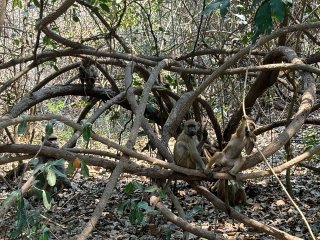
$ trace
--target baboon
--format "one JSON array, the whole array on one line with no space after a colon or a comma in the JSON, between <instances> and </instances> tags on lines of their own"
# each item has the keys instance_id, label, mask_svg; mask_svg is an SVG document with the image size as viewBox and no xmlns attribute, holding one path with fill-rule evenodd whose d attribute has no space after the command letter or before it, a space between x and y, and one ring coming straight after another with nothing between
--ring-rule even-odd
<instances>
[{"instance_id":1,"label":"baboon","mask_svg":"<svg viewBox=\"0 0 320 240\"><path fill-rule=\"evenodd\" d=\"M60 174L57 174L56 180L56 184L53 187L49 185L46 179L46 175L44 172L36 173L36 181L37 179L36 187L47 191L51 193L55 193L55 189L59 191L60 190L64 188L71 188L71 184L69 180L67 178L65 174L65 169L63 165L55 165L54 167L57 169ZM55 135L51 134L51 135L43 137L42 142L43 146L51 147L55 148L59 148L58 138ZM42 155L41 154L38 158L39 161L36 167L41 164L45 164L51 161L56 161L57 159L55 158Z\"/></svg>"},{"instance_id":2,"label":"baboon","mask_svg":"<svg viewBox=\"0 0 320 240\"><path fill-rule=\"evenodd\" d=\"M228 167L229 171L227 172L234 177L241 169L246 159L240 154L245 147L246 154L250 154L252 152L254 145L254 141L256 141L256 137L253 133L255 127L255 123L250 119L246 117L243 117L236 131L232 136L226 147L220 152L216 152L210 160L205 168L210 169L213 164L219 167ZM214 184L213 190L217 190L217 195L220 199L224 200L226 205L227 209L230 209L230 205L242 204L246 204L246 194L243 188L237 184L229 184L228 185L229 181L220 179Z\"/></svg>"},{"instance_id":3,"label":"baboon","mask_svg":"<svg viewBox=\"0 0 320 240\"><path fill-rule=\"evenodd\" d=\"M86 58L84 58L79 68L79 78L83 87L86 83L86 86L91 88L95 86L94 85L98 75L95 67L94 64L93 60Z\"/></svg>"},{"instance_id":4,"label":"baboon","mask_svg":"<svg viewBox=\"0 0 320 240\"><path fill-rule=\"evenodd\" d=\"M209 170L214 163L216 166L227 167L231 167L231 170L229 172L230 175L235 176L241 169L245 161L241 154L244 147L247 155L252 152L254 145L254 141L256 140L256 136L252 133L255 128L255 123L250 119L243 117L240 124L235 132L232 136L226 147L220 152L216 152L213 156L209 161L206 167Z\"/></svg>"},{"instance_id":5,"label":"baboon","mask_svg":"<svg viewBox=\"0 0 320 240\"><path fill-rule=\"evenodd\" d=\"M183 123L183 129L182 133L178 136L177 140L174 146L174 160L177 165L187 168L192 169L200 169L205 172L205 164L199 153L198 149L203 146L199 146L199 142L196 135L199 128L199 124L194 120L188 120Z\"/></svg>"}]
</instances>

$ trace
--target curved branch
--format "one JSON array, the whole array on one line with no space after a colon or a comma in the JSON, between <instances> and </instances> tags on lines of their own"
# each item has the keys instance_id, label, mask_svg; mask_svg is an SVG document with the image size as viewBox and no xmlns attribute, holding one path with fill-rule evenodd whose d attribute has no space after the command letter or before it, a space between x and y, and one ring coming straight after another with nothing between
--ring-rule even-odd
<instances>
[{"instance_id":1,"label":"curved branch","mask_svg":"<svg viewBox=\"0 0 320 240\"><path fill-rule=\"evenodd\" d=\"M92 132L91 138L119 151L126 155L136 158L167 169L171 169L177 172L182 173L187 175L191 175L201 177L204 179L208 178L200 171L181 167L175 164L166 162L156 158L147 156L143 154L137 152L115 143L108 139L100 136ZM40 115L36 116L36 115L21 117L10 119L3 119L0 122L0 129L6 127L17 124L23 122L28 122L48 120L55 119L73 128L82 132L84 127L60 115L49 114L47 115ZM224 178L228 178L228 174L219 173L215 173L213 177L218 178L222 177Z\"/></svg>"},{"instance_id":2,"label":"curved branch","mask_svg":"<svg viewBox=\"0 0 320 240\"><path fill-rule=\"evenodd\" d=\"M264 92L276 82L280 69L270 70L272 71L261 72L254 83L251 87L246 96L244 102L245 100L246 113L249 115L253 106L258 98L263 95ZM243 114L242 105L241 103L238 109L231 117L227 125L224 132L224 140L229 142L232 133L234 133L237 126L240 121ZM263 61L263 64L267 64L272 63L281 62L285 52L283 52L278 48L276 48L267 55Z\"/></svg>"},{"instance_id":3,"label":"curved branch","mask_svg":"<svg viewBox=\"0 0 320 240\"><path fill-rule=\"evenodd\" d=\"M12 117L16 117L23 112L27 110L38 103L48 99L56 97L69 95L82 96L89 96L97 98L106 101L113 97L115 93L109 89L97 88L89 88L84 87L80 84L71 84L69 85L50 86L49 88L45 88L26 96L22 99L11 109L9 113Z\"/></svg>"},{"instance_id":4,"label":"curved branch","mask_svg":"<svg viewBox=\"0 0 320 240\"><path fill-rule=\"evenodd\" d=\"M318 145L310 149L298 156L278 166L273 167L274 172L276 173L280 173L285 170L307 159L312 157L312 156L320 151L320 145ZM250 179L260 178L262 177L271 176L273 175L271 171L269 170L263 170L265 171L260 171L243 174L239 174L239 179L243 180ZM238 174L237 177L238 179Z\"/></svg>"},{"instance_id":5,"label":"curved branch","mask_svg":"<svg viewBox=\"0 0 320 240\"><path fill-rule=\"evenodd\" d=\"M107 110L114 104L118 103L124 100L125 94L125 92L121 92L123 93L120 93L109 100L92 115L88 121L88 122L93 123ZM66 148L71 147L75 145L77 140L81 135L82 132L78 130L77 130L69 140L63 147L64 148ZM78 124L80 121L80 115L79 118L77 122Z\"/></svg>"},{"instance_id":6,"label":"curved branch","mask_svg":"<svg viewBox=\"0 0 320 240\"><path fill-rule=\"evenodd\" d=\"M266 125L260 127L255 130L254 133L255 135L259 135L265 132L278 127L285 126L287 120L279 120L281 121L276 121ZM306 124L315 125L320 125L320 119L306 119L304 123Z\"/></svg>"},{"instance_id":7,"label":"curved branch","mask_svg":"<svg viewBox=\"0 0 320 240\"><path fill-rule=\"evenodd\" d=\"M315 82L313 77L310 73L306 72L300 72L301 78L304 85L304 93L301 99L301 103L298 110L290 124L286 127L282 133L276 138L262 151L264 156L268 157L274 153L278 150L287 142L292 138L305 122L311 110L315 100L316 94L316 87ZM279 50L284 52L287 59L292 62L297 63L295 62L302 63L296 56L295 52L285 47L280 47ZM257 153L250 157L249 157L245 164L244 168L248 168L255 165L263 160L260 154Z\"/></svg>"},{"instance_id":8,"label":"curved branch","mask_svg":"<svg viewBox=\"0 0 320 240\"><path fill-rule=\"evenodd\" d=\"M68 8L72 6L75 1L76 0L65 0L61 5L61 6L44 18L40 20L36 23L36 28L37 30L41 29L54 21L60 16L68 10Z\"/></svg>"},{"instance_id":9,"label":"curved branch","mask_svg":"<svg viewBox=\"0 0 320 240\"><path fill-rule=\"evenodd\" d=\"M41 89L42 88L52 80L57 77L64 73L69 71L80 66L80 62L76 62L78 63L74 63L67 66L59 69L59 71L55 71L55 72L44 79L33 88L30 92L32 93Z\"/></svg>"},{"instance_id":10,"label":"curved branch","mask_svg":"<svg viewBox=\"0 0 320 240\"><path fill-rule=\"evenodd\" d=\"M251 45L239 51L218 68L209 76L207 78L194 92L189 92L188 95L184 93L184 99L180 98L177 103L181 104L182 103L184 107L181 106L181 110L179 114L177 122L181 121L183 116L185 115L192 104L199 95L217 78L221 75L231 66L235 64L241 58L251 50ZM255 47L260 46L275 38L287 33L309 28L320 28L320 21L315 23L307 24L299 24L283 28L275 31L271 34L267 36L262 37L258 42ZM167 142L170 137L170 132L174 132L178 126L178 124L172 120L178 116L174 108L169 115L168 119L165 125L168 130L165 133L163 141Z\"/></svg>"},{"instance_id":11,"label":"curved branch","mask_svg":"<svg viewBox=\"0 0 320 240\"><path fill-rule=\"evenodd\" d=\"M58 43L59 43L68 47L75 48L83 48L94 49L94 48L86 46L80 43L72 41L61 36L52 31L46 27L45 26L42 30L48 37L54 40Z\"/></svg>"}]
</instances>

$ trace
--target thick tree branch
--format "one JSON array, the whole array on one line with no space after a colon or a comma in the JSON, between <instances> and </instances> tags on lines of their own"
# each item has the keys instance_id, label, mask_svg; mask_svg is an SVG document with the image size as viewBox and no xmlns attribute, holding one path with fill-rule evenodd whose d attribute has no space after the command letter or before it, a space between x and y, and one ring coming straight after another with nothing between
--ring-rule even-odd
<instances>
[{"instance_id":1,"label":"thick tree branch","mask_svg":"<svg viewBox=\"0 0 320 240\"><path fill-rule=\"evenodd\" d=\"M61 6L44 18L40 20L36 23L36 29L38 29L38 30L43 28L49 24L53 22L64 13L68 10L68 8L72 6L75 1L76 0L65 0L61 5Z\"/></svg>"}]
</instances>

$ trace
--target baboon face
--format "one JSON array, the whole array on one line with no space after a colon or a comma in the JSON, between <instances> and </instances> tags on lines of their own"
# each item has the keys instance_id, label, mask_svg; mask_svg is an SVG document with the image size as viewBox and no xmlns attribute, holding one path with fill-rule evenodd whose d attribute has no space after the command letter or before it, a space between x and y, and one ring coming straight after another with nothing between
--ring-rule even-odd
<instances>
[{"instance_id":1,"label":"baboon face","mask_svg":"<svg viewBox=\"0 0 320 240\"><path fill-rule=\"evenodd\" d=\"M185 122L184 123L184 130L185 134L186 134L191 137L195 136L198 130L198 126L197 122L196 122L193 120L189 120Z\"/></svg>"},{"instance_id":2,"label":"baboon face","mask_svg":"<svg viewBox=\"0 0 320 240\"><path fill-rule=\"evenodd\" d=\"M246 132L248 135L249 132L253 132L254 131L256 127L254 122L251 120L247 120Z\"/></svg>"},{"instance_id":3,"label":"baboon face","mask_svg":"<svg viewBox=\"0 0 320 240\"><path fill-rule=\"evenodd\" d=\"M59 148L59 144L57 136L56 136L52 134L49 136L43 137L42 141L44 141L44 144L42 145L52 147Z\"/></svg>"}]
</instances>

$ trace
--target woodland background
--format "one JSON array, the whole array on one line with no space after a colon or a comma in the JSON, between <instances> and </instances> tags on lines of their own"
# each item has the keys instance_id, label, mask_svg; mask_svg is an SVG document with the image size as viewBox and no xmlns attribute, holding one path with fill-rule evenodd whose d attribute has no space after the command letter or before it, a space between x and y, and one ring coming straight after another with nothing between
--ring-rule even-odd
<instances>
[{"instance_id":1,"label":"woodland background","mask_svg":"<svg viewBox=\"0 0 320 240\"><path fill-rule=\"evenodd\" d=\"M2 0L0 4L0 102L1 106L0 183L0 239L183 239L183 231L190 232L189 239L200 237L211 239L319 239L320 226L319 137L319 103L320 19L320 3L316 1L265 0L246 1L154 0ZM257 147L253 154L247 157L243 172L237 178L243 181L248 197L248 204L231 209L229 215L223 202L210 192L211 182L231 177L224 173L214 173L211 180L199 171L181 168L173 163L172 149L183 119L194 118L209 130L209 142L221 150L235 130L243 114L243 105L247 113L256 123ZM40 202L28 197L28 190L32 185L32 170L25 169L20 175L7 176L18 164L36 158L40 154L65 160L71 174L73 188L59 193L52 200L45 195ZM84 88L80 83L78 68L85 57L93 60L98 72L98 78L93 89ZM267 167L258 149L263 153L306 217L306 222L292 205ZM52 131L59 137L61 149L40 146L42 135ZM168 178L178 181L178 191L174 196L170 190L164 191L161 184ZM81 160L81 168L76 170L72 167L75 160ZM192 186L186 183L196 179Z\"/></svg>"}]
</instances>

